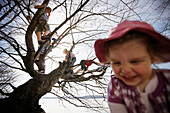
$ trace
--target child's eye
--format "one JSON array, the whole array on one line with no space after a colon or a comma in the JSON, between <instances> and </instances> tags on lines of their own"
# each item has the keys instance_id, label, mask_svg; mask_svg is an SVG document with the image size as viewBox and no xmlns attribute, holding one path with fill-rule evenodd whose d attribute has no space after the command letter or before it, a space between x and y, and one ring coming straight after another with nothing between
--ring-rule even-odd
<instances>
[{"instance_id":1,"label":"child's eye","mask_svg":"<svg viewBox=\"0 0 170 113\"><path fill-rule=\"evenodd\" d=\"M120 65L122 63L118 62L111 62L112 65Z\"/></svg>"},{"instance_id":2,"label":"child's eye","mask_svg":"<svg viewBox=\"0 0 170 113\"><path fill-rule=\"evenodd\" d=\"M141 62L138 60L129 61L132 63L135 64Z\"/></svg>"}]
</instances>

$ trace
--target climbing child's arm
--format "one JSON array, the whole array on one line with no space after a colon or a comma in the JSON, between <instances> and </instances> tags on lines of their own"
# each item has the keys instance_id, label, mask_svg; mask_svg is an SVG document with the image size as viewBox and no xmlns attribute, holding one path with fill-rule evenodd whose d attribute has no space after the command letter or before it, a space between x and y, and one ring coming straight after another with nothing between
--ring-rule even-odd
<instances>
[{"instance_id":1,"label":"climbing child's arm","mask_svg":"<svg viewBox=\"0 0 170 113\"><path fill-rule=\"evenodd\" d=\"M37 5L33 7L36 9L46 7L46 4L41 4L43 5Z\"/></svg>"}]
</instances>

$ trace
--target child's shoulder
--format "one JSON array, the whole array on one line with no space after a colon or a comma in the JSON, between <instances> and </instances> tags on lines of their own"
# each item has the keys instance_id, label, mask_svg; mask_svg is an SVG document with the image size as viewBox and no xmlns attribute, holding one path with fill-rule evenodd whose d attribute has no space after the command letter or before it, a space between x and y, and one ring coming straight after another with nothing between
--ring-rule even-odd
<instances>
[{"instance_id":1,"label":"child's shoulder","mask_svg":"<svg viewBox=\"0 0 170 113\"><path fill-rule=\"evenodd\" d=\"M170 69L155 69L156 72L170 72Z\"/></svg>"},{"instance_id":2,"label":"child's shoulder","mask_svg":"<svg viewBox=\"0 0 170 113\"><path fill-rule=\"evenodd\" d=\"M158 76L162 78L163 78L163 80L168 82L170 85L170 70L168 69L157 69L156 71L155 69L157 76Z\"/></svg>"},{"instance_id":3,"label":"child's shoulder","mask_svg":"<svg viewBox=\"0 0 170 113\"><path fill-rule=\"evenodd\" d=\"M170 70L168 69L157 69L154 71L158 74L165 76L170 77Z\"/></svg>"}]
</instances>

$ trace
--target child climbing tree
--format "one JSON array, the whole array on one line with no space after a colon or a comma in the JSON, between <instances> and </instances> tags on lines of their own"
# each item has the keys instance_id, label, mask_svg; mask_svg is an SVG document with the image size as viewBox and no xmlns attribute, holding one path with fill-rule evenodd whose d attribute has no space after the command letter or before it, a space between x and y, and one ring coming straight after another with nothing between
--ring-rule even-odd
<instances>
[{"instance_id":1,"label":"child climbing tree","mask_svg":"<svg viewBox=\"0 0 170 113\"><path fill-rule=\"evenodd\" d=\"M41 44L42 44L43 40L41 36L43 33L43 35L46 40L45 36L49 33L50 33L50 27L48 23L49 17L50 17L51 9L50 7L46 7L46 4L41 4L43 5L38 5L33 8L39 9L40 8L45 8L45 10L39 18L37 23L36 30L36 32L35 30L38 39L38 43Z\"/></svg>"}]
</instances>

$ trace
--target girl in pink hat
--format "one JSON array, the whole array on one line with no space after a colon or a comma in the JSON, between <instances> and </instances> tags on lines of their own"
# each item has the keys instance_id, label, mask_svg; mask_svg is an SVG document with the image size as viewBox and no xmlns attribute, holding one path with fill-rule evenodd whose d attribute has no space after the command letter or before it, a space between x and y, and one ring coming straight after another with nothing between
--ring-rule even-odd
<instances>
[{"instance_id":1,"label":"girl in pink hat","mask_svg":"<svg viewBox=\"0 0 170 113\"><path fill-rule=\"evenodd\" d=\"M170 70L166 69L153 69L151 65L159 63L170 62L170 40L162 35L155 31L152 26L144 22L136 21L125 21L120 23L116 28L112 29L108 38L106 39L100 39L95 42L95 48L96 56L98 57L99 61L103 63L107 63L111 64L114 75L111 76L111 80L108 86L108 100L109 106L111 113L170 113Z\"/></svg>"}]
</instances>

